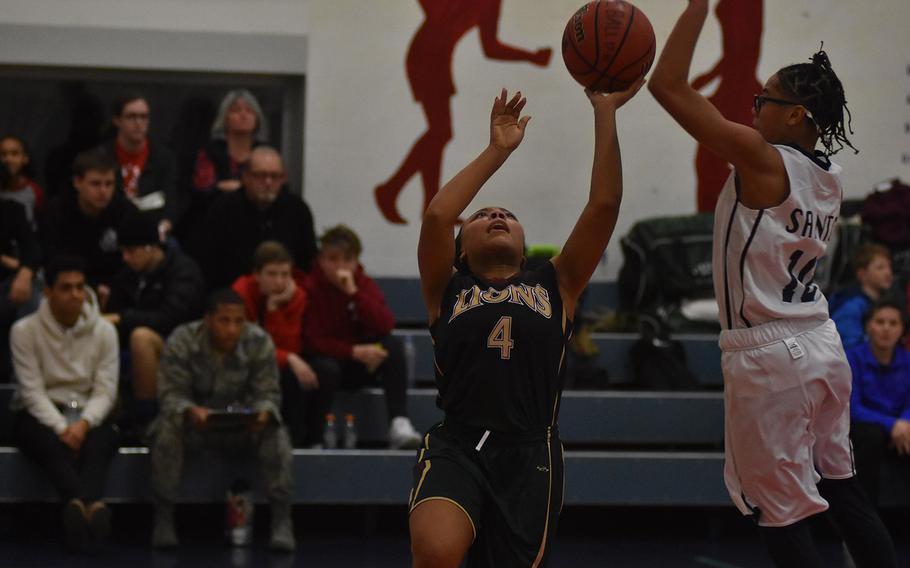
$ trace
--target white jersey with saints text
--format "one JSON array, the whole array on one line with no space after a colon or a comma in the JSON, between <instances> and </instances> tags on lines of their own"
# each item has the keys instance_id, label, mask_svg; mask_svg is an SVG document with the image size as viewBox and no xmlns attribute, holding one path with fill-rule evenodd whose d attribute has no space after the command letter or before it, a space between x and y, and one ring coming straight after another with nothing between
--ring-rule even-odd
<instances>
[{"instance_id":1,"label":"white jersey with saints text","mask_svg":"<svg viewBox=\"0 0 910 568\"><path fill-rule=\"evenodd\" d=\"M828 318L827 300L813 280L815 269L835 231L842 198L841 167L824 159L814 158L791 146L775 145L782 157L789 180L790 194L780 205L765 209L751 209L740 203L735 170L729 177L719 197L715 212L713 254L713 276L721 323L724 329L748 328L770 321L782 319L816 318L823 320Z\"/></svg>"}]
</instances>

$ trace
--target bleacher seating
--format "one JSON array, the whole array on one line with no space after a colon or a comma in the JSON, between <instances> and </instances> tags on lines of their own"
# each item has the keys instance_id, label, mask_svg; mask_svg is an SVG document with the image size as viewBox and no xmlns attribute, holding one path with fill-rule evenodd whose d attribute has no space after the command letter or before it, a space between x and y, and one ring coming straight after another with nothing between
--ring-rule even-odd
<instances>
[{"instance_id":1,"label":"bleacher seating","mask_svg":"<svg viewBox=\"0 0 910 568\"><path fill-rule=\"evenodd\" d=\"M729 502L722 480L722 454L723 419L721 392L686 392L567 391L563 397L560 426L566 448L566 505L728 506ZM295 502L302 504L403 504L407 500L415 452L378 449L355 450L294 450ZM241 474L256 479L253 468L216 455L204 455L188 460L181 498L182 502L220 502L231 479ZM13 448L0 446L0 502L53 500L53 491L42 473ZM110 469L105 496L112 502L149 501L149 451L145 448L121 448ZM358 429L365 445L385 444L384 405L379 389L344 393L337 399L337 412L354 411L360 418ZM416 426L424 430L440 418L432 389L410 389L409 407ZM884 506L910 506L910 492L899 478L909 472L886 470L882 475ZM0 402L5 410L11 388L0 389Z\"/></svg>"}]
</instances>

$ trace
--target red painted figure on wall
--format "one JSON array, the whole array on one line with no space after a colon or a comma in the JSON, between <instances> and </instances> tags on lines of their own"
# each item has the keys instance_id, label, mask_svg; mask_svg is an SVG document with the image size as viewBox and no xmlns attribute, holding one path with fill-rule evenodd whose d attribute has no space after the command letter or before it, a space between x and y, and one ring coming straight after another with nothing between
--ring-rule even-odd
<instances>
[{"instance_id":1,"label":"red painted figure on wall","mask_svg":"<svg viewBox=\"0 0 910 568\"><path fill-rule=\"evenodd\" d=\"M407 182L416 174L420 173L424 192L423 211L439 189L443 152L452 135L450 99L456 92L452 74L452 63L455 46L464 35L474 28L478 27L484 55L490 59L505 61L524 61L540 66L548 65L551 55L551 48L542 48L532 51L508 45L498 39L498 29L501 0L419 0L426 17L412 39L406 57L406 71L414 99L422 106L428 127L415 142L397 170L386 182L375 188L375 199L382 214L389 223L403 224L407 221L399 214L396 203L399 194Z\"/></svg>"},{"instance_id":2,"label":"red painted figure on wall","mask_svg":"<svg viewBox=\"0 0 910 568\"><path fill-rule=\"evenodd\" d=\"M761 93L762 86L757 77L757 69L761 51L761 40L763 29L763 0L720 0L715 11L722 33L722 56L711 70L693 80L692 87L700 90L714 80L719 79L717 90L709 99L727 119L747 125L752 125L752 105L753 95ZM713 212L719 194L730 172L730 167L727 162L719 158L704 146L699 144L695 161L697 180L697 211L702 212Z\"/></svg>"}]
</instances>

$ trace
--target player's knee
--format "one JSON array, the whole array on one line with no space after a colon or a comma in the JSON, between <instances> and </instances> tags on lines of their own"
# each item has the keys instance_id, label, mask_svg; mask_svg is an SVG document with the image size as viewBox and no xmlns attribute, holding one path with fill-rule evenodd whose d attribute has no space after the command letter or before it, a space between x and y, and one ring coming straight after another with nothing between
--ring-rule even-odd
<instances>
[{"instance_id":1,"label":"player's knee","mask_svg":"<svg viewBox=\"0 0 910 568\"><path fill-rule=\"evenodd\" d=\"M131 332L130 339L130 345L133 350L153 347L162 343L161 336L156 332L150 328L146 327L137 327Z\"/></svg>"},{"instance_id":2,"label":"player's knee","mask_svg":"<svg viewBox=\"0 0 910 568\"><path fill-rule=\"evenodd\" d=\"M412 544L413 568L456 568L460 565L463 555L454 542L439 535L434 538L425 533L421 535L412 535Z\"/></svg>"},{"instance_id":3,"label":"player's knee","mask_svg":"<svg viewBox=\"0 0 910 568\"><path fill-rule=\"evenodd\" d=\"M432 567L458 567L471 544L471 534L465 532L464 528L457 523L453 524L450 519L445 516L445 510L439 511L432 508L438 502L430 502L423 504L413 511L410 520L411 547L415 568Z\"/></svg>"}]
</instances>

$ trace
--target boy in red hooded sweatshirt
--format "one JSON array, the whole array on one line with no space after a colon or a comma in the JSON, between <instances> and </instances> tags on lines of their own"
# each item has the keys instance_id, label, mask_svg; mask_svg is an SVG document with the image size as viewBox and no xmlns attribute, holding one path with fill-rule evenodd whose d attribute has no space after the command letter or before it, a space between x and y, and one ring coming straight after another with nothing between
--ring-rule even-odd
<instances>
[{"instance_id":1,"label":"boy in red hooded sweatshirt","mask_svg":"<svg viewBox=\"0 0 910 568\"><path fill-rule=\"evenodd\" d=\"M395 324L394 317L377 285L364 271L358 260L362 249L360 240L354 231L342 224L327 230L320 238L320 249L315 266L303 283L311 302L304 321L304 341L310 363L319 378L320 401L313 420L307 419L308 426L318 420L322 422L326 412L330 410L334 391L339 387L358 387L376 385L377 379L384 389L389 421L389 445L393 448L416 448L422 440L406 415L406 362L402 342L391 334ZM315 427L308 430L307 438L311 445L319 444L322 428Z\"/></svg>"},{"instance_id":2,"label":"boy in red hooded sweatshirt","mask_svg":"<svg viewBox=\"0 0 910 568\"><path fill-rule=\"evenodd\" d=\"M301 356L302 346L302 319L307 303L307 293L296 284L292 276L293 260L288 250L278 241L265 241L258 246L253 257L254 273L239 277L231 287L244 301L246 318L264 328L274 342L277 361L281 375L282 401L282 416L296 446L303 444L305 405L303 391L313 391L319 388L319 382L313 370Z\"/></svg>"}]
</instances>

